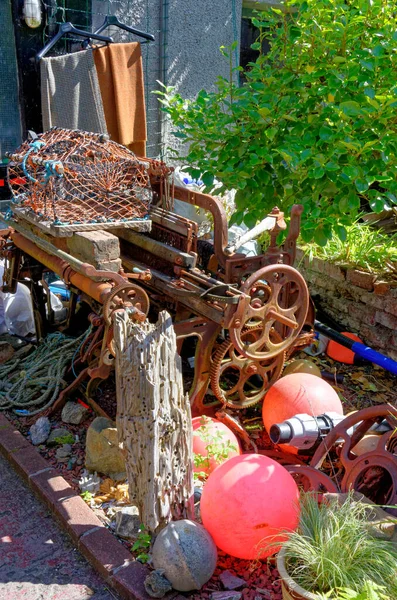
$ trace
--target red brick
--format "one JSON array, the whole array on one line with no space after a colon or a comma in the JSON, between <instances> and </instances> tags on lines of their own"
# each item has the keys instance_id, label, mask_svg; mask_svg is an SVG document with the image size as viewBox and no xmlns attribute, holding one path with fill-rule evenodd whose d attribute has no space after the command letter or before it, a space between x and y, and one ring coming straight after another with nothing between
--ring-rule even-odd
<instances>
[{"instance_id":1,"label":"red brick","mask_svg":"<svg viewBox=\"0 0 397 600\"><path fill-rule=\"evenodd\" d=\"M144 585L145 578L150 572L148 567L136 561L122 569L112 576L109 582L113 589L115 589L121 597L127 600L135 599L136 600L149 600L150 596L146 592ZM167 598L168 594L163 598Z\"/></svg>"},{"instance_id":2,"label":"red brick","mask_svg":"<svg viewBox=\"0 0 397 600\"><path fill-rule=\"evenodd\" d=\"M374 286L374 293L379 296L385 296L390 290L390 284L386 282L379 281L375 281Z\"/></svg>"},{"instance_id":3,"label":"red brick","mask_svg":"<svg viewBox=\"0 0 397 600\"><path fill-rule=\"evenodd\" d=\"M365 290L372 291L374 288L375 275L369 273L356 270L349 269L346 274L346 280L350 283Z\"/></svg>"},{"instance_id":4,"label":"red brick","mask_svg":"<svg viewBox=\"0 0 397 600\"><path fill-rule=\"evenodd\" d=\"M82 536L79 541L78 546L79 550L99 573L106 579L112 574L114 570L124 565L128 565L129 561L134 560L131 554L104 526L102 528Z\"/></svg>"},{"instance_id":5,"label":"red brick","mask_svg":"<svg viewBox=\"0 0 397 600\"><path fill-rule=\"evenodd\" d=\"M56 516L70 535L76 542L84 534L96 527L105 527L102 523L80 496L76 495L57 502L55 506Z\"/></svg>"},{"instance_id":6,"label":"red brick","mask_svg":"<svg viewBox=\"0 0 397 600\"><path fill-rule=\"evenodd\" d=\"M50 470L34 475L29 478L29 483L34 491L51 509L55 509L56 506L61 499L72 496L76 494L72 487L59 474L55 469L50 469Z\"/></svg>"},{"instance_id":7,"label":"red brick","mask_svg":"<svg viewBox=\"0 0 397 600\"><path fill-rule=\"evenodd\" d=\"M379 323L385 327L389 329L397 330L397 316L384 312L380 311L377 311L375 316L377 323Z\"/></svg>"},{"instance_id":8,"label":"red brick","mask_svg":"<svg viewBox=\"0 0 397 600\"><path fill-rule=\"evenodd\" d=\"M6 455L19 449L31 447L30 443L27 441L21 433L11 428L5 428L0 430L0 450Z\"/></svg>"},{"instance_id":9,"label":"red brick","mask_svg":"<svg viewBox=\"0 0 397 600\"><path fill-rule=\"evenodd\" d=\"M26 480L33 474L48 468L49 464L45 460L30 444L29 447L18 450L9 454L8 457L13 466L23 477Z\"/></svg>"}]
</instances>

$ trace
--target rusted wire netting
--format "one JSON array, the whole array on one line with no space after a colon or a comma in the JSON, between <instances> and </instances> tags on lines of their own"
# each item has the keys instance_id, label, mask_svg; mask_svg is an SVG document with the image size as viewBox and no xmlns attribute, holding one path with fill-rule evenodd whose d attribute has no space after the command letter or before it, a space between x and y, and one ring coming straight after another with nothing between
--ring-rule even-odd
<instances>
[{"instance_id":1,"label":"rusted wire netting","mask_svg":"<svg viewBox=\"0 0 397 600\"><path fill-rule=\"evenodd\" d=\"M31 209L40 219L61 225L69 225L81 223L98 223L121 222L145 218L150 208L153 195L150 180L152 173L157 180L160 168L162 177L166 178L171 169L155 160L137 158L131 151L112 141L107 136L81 131L74 131L58 128L54 128L36 137L34 141L25 141L10 158L8 173L9 183L13 193L15 204Z\"/></svg>"}]
</instances>

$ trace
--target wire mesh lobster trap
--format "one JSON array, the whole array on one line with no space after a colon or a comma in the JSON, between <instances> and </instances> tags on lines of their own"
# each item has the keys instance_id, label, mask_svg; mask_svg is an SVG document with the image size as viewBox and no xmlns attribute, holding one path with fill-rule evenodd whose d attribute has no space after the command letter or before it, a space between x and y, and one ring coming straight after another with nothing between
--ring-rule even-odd
<instances>
[{"instance_id":1,"label":"wire mesh lobster trap","mask_svg":"<svg viewBox=\"0 0 397 600\"><path fill-rule=\"evenodd\" d=\"M26 141L9 157L8 180L14 197L13 212L59 235L60 230L84 230L120 227L137 227L137 222L143 221L138 229L145 230L144 222L147 218L153 197L151 175L158 175L158 161L141 159L122 146L109 140L108 136L80 131L54 128L36 137L34 141Z\"/></svg>"}]
</instances>

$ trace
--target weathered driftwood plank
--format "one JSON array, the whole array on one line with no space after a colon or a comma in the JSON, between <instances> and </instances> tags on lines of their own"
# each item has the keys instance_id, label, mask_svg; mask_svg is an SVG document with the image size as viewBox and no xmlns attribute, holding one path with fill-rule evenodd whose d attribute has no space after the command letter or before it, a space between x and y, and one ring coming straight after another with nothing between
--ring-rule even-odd
<instances>
[{"instance_id":1,"label":"weathered driftwood plank","mask_svg":"<svg viewBox=\"0 0 397 600\"><path fill-rule=\"evenodd\" d=\"M131 320L126 312L116 313L114 324L116 351L117 426L126 459L126 466L131 501L138 507L143 525L152 532L157 532L171 520L192 517L193 499L192 432L189 398L183 392L181 361L176 349L176 338L170 315L165 311L160 313L156 326L149 323L137 324Z\"/></svg>"}]
</instances>

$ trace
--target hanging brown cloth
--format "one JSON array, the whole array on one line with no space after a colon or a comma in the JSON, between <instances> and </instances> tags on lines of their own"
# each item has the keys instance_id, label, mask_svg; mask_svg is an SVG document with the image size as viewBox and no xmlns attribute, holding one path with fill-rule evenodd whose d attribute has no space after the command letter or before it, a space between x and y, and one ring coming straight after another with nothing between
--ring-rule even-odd
<instances>
[{"instance_id":1,"label":"hanging brown cloth","mask_svg":"<svg viewBox=\"0 0 397 600\"><path fill-rule=\"evenodd\" d=\"M111 139L127 147L139 156L146 156L146 143L147 139L143 73L141 50L139 42L129 43L110 44L93 50L108 132Z\"/></svg>"}]
</instances>

